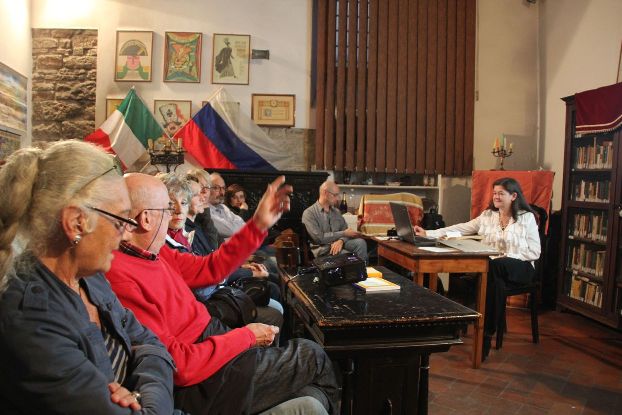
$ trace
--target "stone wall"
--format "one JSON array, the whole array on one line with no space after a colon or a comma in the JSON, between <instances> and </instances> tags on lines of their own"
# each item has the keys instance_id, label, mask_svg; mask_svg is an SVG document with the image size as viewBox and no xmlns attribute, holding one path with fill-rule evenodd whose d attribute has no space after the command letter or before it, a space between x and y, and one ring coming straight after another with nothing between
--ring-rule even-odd
<instances>
[{"instance_id":1,"label":"stone wall","mask_svg":"<svg viewBox=\"0 0 622 415\"><path fill-rule=\"evenodd\" d=\"M32 141L53 141L61 139L83 138L95 130L95 124L97 37L97 30L69 29L32 29L32 54L33 58L32 81Z\"/></svg>"}]
</instances>

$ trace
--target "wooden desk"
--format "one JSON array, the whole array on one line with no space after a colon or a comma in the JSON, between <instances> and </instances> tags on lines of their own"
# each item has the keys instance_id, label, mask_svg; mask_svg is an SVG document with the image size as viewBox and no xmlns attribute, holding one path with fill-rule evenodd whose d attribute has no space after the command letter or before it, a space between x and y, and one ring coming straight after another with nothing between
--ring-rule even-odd
<instances>
[{"instance_id":1,"label":"wooden desk","mask_svg":"<svg viewBox=\"0 0 622 415\"><path fill-rule=\"evenodd\" d=\"M453 344L461 344L460 330L478 318L476 312L415 284L385 268L380 266L385 278L401 285L401 291L367 294L350 284L332 287L327 287L317 280L317 274L305 274L293 278L282 269L280 273L283 284L284 298L290 313L303 324L309 336L323 347L330 356L339 362L343 376L342 414L427 414L428 392L429 358L431 353L448 351Z\"/></svg>"},{"instance_id":2,"label":"wooden desk","mask_svg":"<svg viewBox=\"0 0 622 415\"><path fill-rule=\"evenodd\" d=\"M416 284L423 286L424 274L429 273L434 274L442 272L455 273L478 273L477 289L476 310L480 315L475 324L472 359L474 369L481 365L482 346L484 330L483 326L486 302L486 290L489 254L466 253L458 251L449 253L435 253L419 249L409 243L396 240L378 241L378 258L380 266L387 260L399 265L413 272ZM436 278L430 278L430 290L436 292Z\"/></svg>"}]
</instances>

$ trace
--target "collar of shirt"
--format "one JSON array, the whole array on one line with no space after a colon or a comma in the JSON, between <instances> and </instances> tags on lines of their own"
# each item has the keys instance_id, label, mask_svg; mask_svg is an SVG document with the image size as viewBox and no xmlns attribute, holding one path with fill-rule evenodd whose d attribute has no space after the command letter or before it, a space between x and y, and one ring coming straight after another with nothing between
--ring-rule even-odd
<instances>
[{"instance_id":1,"label":"collar of shirt","mask_svg":"<svg viewBox=\"0 0 622 415\"><path fill-rule=\"evenodd\" d=\"M158 255L151 252L143 249L132 244L126 241L122 241L119 247L119 251L128 255L148 260L155 261L158 257Z\"/></svg>"}]
</instances>

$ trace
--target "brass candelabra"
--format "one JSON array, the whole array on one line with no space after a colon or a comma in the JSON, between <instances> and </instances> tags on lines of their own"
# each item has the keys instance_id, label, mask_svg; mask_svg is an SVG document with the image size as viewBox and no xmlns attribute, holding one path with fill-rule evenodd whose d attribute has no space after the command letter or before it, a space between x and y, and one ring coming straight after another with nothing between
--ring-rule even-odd
<instances>
[{"instance_id":1,"label":"brass candelabra","mask_svg":"<svg viewBox=\"0 0 622 415\"><path fill-rule=\"evenodd\" d=\"M493 148L492 153L494 156L500 158L500 166L499 170L504 170L504 159L511 156L513 153L512 145L510 145L509 149L506 149L506 148L502 146Z\"/></svg>"},{"instance_id":2,"label":"brass candelabra","mask_svg":"<svg viewBox=\"0 0 622 415\"><path fill-rule=\"evenodd\" d=\"M171 166L174 166L173 171L175 171L178 166L184 163L184 156L185 152L181 145L181 139L178 139L177 145L175 147L170 139L166 138L164 146L157 149L152 140L148 140L148 150L150 158L150 163L157 168L157 165L164 165L168 174L171 170Z\"/></svg>"}]
</instances>

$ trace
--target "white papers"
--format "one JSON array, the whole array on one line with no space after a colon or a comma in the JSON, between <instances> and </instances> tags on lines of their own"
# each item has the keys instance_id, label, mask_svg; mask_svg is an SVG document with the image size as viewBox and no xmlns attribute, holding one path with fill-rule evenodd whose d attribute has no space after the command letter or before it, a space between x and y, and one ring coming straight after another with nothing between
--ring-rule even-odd
<instances>
[{"instance_id":1,"label":"white papers","mask_svg":"<svg viewBox=\"0 0 622 415\"><path fill-rule=\"evenodd\" d=\"M452 252L456 252L457 250L452 248L436 247L418 247L418 249L427 251L432 252L441 253Z\"/></svg>"},{"instance_id":2,"label":"white papers","mask_svg":"<svg viewBox=\"0 0 622 415\"><path fill-rule=\"evenodd\" d=\"M447 239L454 238L458 238L462 236L460 232L458 231L449 231L446 233L446 237Z\"/></svg>"}]
</instances>

